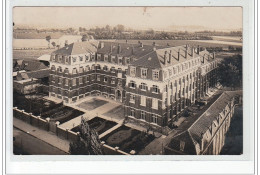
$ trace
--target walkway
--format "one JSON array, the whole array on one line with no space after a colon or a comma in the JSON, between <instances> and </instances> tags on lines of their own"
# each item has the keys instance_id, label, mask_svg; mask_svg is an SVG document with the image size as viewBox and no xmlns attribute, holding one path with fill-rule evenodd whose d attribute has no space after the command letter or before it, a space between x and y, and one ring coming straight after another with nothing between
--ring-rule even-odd
<instances>
[{"instance_id":1,"label":"walkway","mask_svg":"<svg viewBox=\"0 0 260 175\"><path fill-rule=\"evenodd\" d=\"M27 123L23 122L23 121L13 117L13 126L18 129L23 131L30 135L35 137L57 148L67 153L69 153L69 143L71 143L67 140L64 140L56 136L54 133L42 130Z\"/></svg>"},{"instance_id":2,"label":"walkway","mask_svg":"<svg viewBox=\"0 0 260 175\"><path fill-rule=\"evenodd\" d=\"M93 118L97 116L104 119L118 123L119 123L124 119L119 120L115 118L102 115L113 109L121 105L123 105L112 100L102 98L98 97L88 97L90 98L86 98L86 99L76 103L67 105L75 109L81 110L82 111L86 113L82 116L87 119L87 120L91 120ZM83 108L78 107L77 105L83 102L93 100L91 99L96 98L102 100L107 101L109 102L105 104L96 108L96 109L90 111ZM60 125L60 127L68 129L71 129L80 124L82 115Z\"/></svg>"}]
</instances>

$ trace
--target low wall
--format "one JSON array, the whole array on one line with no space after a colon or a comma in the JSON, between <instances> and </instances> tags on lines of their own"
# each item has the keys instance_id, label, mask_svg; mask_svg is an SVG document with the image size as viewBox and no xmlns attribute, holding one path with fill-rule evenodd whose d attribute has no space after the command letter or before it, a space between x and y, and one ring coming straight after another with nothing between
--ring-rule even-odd
<instances>
[{"instance_id":1,"label":"low wall","mask_svg":"<svg viewBox=\"0 0 260 175\"><path fill-rule=\"evenodd\" d=\"M28 113L23 110L21 110L16 107L14 107L13 110L13 116L27 123L46 131L50 131L54 133L59 137L63 139L65 139L74 142L78 141L80 138L80 134L63 128L59 126L59 122L54 122L49 120L51 119L47 118L46 120L41 118L40 116L35 116L31 113ZM102 142L102 145L105 155L131 155L123 151L116 147L116 148L110 146L105 144L106 143Z\"/></svg>"}]
</instances>

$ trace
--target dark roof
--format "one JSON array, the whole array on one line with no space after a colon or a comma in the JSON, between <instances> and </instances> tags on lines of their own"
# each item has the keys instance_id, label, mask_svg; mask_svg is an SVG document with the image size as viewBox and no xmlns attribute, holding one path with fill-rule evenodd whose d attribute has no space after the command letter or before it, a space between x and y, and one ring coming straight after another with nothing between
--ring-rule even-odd
<instances>
[{"instance_id":1,"label":"dark roof","mask_svg":"<svg viewBox=\"0 0 260 175\"><path fill-rule=\"evenodd\" d=\"M143 45L141 48L140 44L119 43L115 42L106 42L102 41L102 42L99 43L99 46L97 50L97 53L114 55L118 55L124 57L133 57L138 59L139 58L151 52L153 52L154 48L154 46L150 45ZM164 48L161 46L156 46L156 48ZM118 47L120 47L120 52L118 52ZM104 44L102 48L101 46L101 43L103 43ZM112 51L111 53L111 49L112 47Z\"/></svg>"},{"instance_id":2,"label":"dark roof","mask_svg":"<svg viewBox=\"0 0 260 175\"><path fill-rule=\"evenodd\" d=\"M40 70L28 72L24 72L20 73L17 74L17 78L18 80L27 79L36 78L38 79L48 77L50 73L50 69L42 69Z\"/></svg>"},{"instance_id":3,"label":"dark roof","mask_svg":"<svg viewBox=\"0 0 260 175\"><path fill-rule=\"evenodd\" d=\"M156 49L156 50L145 55L136 61L132 63L132 65L137 66L147 67L152 68L162 68L170 66L195 58L199 57L198 56L205 55L205 64L207 61L211 61L213 60L213 56L207 51L200 52L200 54L199 55L195 52L193 52L194 55L192 56L192 48L189 47L185 45L181 46L173 47L162 48ZM171 63L168 62L170 52L171 54ZM166 56L166 61L167 59L166 65L164 60L165 54ZM185 57L186 51L187 48L187 58ZM178 51L180 55L178 60ZM211 58L208 60L206 59ZM210 57L207 56L211 55L210 56Z\"/></svg>"},{"instance_id":4,"label":"dark roof","mask_svg":"<svg viewBox=\"0 0 260 175\"><path fill-rule=\"evenodd\" d=\"M77 42L70 44L69 45L59 49L51 53L54 54L68 55L72 55L83 54L89 52L91 53L96 52L97 47L98 43L98 41L87 41L83 42Z\"/></svg>"},{"instance_id":5,"label":"dark roof","mask_svg":"<svg viewBox=\"0 0 260 175\"><path fill-rule=\"evenodd\" d=\"M42 63L38 61L23 61L24 69L24 70L29 71L33 71L43 69L49 68Z\"/></svg>"},{"instance_id":6,"label":"dark roof","mask_svg":"<svg viewBox=\"0 0 260 175\"><path fill-rule=\"evenodd\" d=\"M185 145L189 145L189 149L192 149L182 151L186 154L191 154L191 150L193 153L195 149L196 151L196 147L201 141L201 135L205 133L209 128L212 125L213 121L217 120L217 119L219 115L231 101L233 97L240 96L242 95L242 91L227 91L220 94L222 95L217 95L215 99L211 105L202 113L198 113L198 116L190 116L194 119L192 119L186 123L182 124L181 125L179 129L182 131L177 133L172 139L168 146L173 149L180 151L180 141L187 142ZM192 145L188 144L192 143Z\"/></svg>"}]
</instances>

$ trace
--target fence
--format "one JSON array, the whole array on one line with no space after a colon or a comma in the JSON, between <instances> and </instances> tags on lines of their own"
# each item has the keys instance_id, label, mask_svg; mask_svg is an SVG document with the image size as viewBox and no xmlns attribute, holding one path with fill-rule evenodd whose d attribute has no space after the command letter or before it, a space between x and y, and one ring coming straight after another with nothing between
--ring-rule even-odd
<instances>
[{"instance_id":1,"label":"fence","mask_svg":"<svg viewBox=\"0 0 260 175\"><path fill-rule=\"evenodd\" d=\"M28 113L23 110L21 110L16 107L14 107L13 110L13 116L27 123L46 131L50 131L56 134L60 138L75 142L76 140L77 142L80 138L80 136L79 132L75 133L75 132L68 130L70 129L65 129L59 126L60 123L58 121L56 122L52 121L51 122L49 118L43 119L39 116L35 116L31 113ZM108 145L107 145L103 142L101 142L105 155L129 155L129 154L122 151L117 147L114 148Z\"/></svg>"}]
</instances>

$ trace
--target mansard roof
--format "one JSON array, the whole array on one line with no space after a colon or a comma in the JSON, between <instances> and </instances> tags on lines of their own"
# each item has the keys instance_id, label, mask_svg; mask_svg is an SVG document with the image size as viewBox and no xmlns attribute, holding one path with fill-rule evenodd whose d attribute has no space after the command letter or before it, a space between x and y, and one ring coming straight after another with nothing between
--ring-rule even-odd
<instances>
[{"instance_id":1,"label":"mansard roof","mask_svg":"<svg viewBox=\"0 0 260 175\"><path fill-rule=\"evenodd\" d=\"M70 44L69 45L59 49L53 52L53 54L70 55L76 55L88 53L92 53L96 52L98 44L98 41L92 40L94 41L77 42Z\"/></svg>"},{"instance_id":2,"label":"mansard roof","mask_svg":"<svg viewBox=\"0 0 260 175\"><path fill-rule=\"evenodd\" d=\"M207 50L203 51L198 54L194 52L192 57L192 49L194 49L187 46L188 45L184 45L182 46L172 47L162 48L156 49L156 50L145 55L134 62L131 64L134 66L139 66L151 68L162 68L167 67L181 63L191 59L196 58L200 56L205 57L204 62L205 63L213 60L213 58ZM187 51L187 56L186 54Z\"/></svg>"},{"instance_id":3,"label":"mansard roof","mask_svg":"<svg viewBox=\"0 0 260 175\"><path fill-rule=\"evenodd\" d=\"M142 45L142 47L138 44L120 43L114 42L103 41L99 43L99 46L97 50L97 53L103 54L107 54L116 56L116 55L124 57L133 57L138 59L143 56L147 54L152 52L154 50L154 46L150 45ZM165 48L162 46L156 46L156 50L158 48ZM101 44L101 43L103 43L102 47ZM117 49L121 48L120 49L120 50Z\"/></svg>"}]
</instances>

